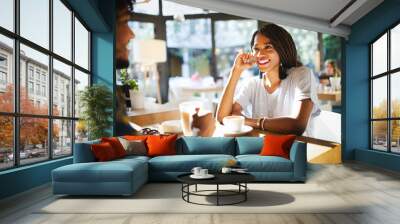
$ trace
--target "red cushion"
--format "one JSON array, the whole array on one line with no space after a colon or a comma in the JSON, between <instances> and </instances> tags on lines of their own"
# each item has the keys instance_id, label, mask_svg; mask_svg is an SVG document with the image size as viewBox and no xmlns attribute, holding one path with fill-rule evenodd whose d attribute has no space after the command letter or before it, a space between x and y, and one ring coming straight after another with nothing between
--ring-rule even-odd
<instances>
[{"instance_id":1,"label":"red cushion","mask_svg":"<svg viewBox=\"0 0 400 224\"><path fill-rule=\"evenodd\" d=\"M146 141L146 140L148 136L149 135L126 135L122 137L125 138L127 140L132 141L137 140Z\"/></svg>"},{"instance_id":2,"label":"red cushion","mask_svg":"<svg viewBox=\"0 0 400 224\"><path fill-rule=\"evenodd\" d=\"M109 161L117 158L117 157L113 148L111 144L107 142L103 142L98 144L93 144L91 145L91 149L97 161Z\"/></svg>"},{"instance_id":3,"label":"red cushion","mask_svg":"<svg viewBox=\"0 0 400 224\"><path fill-rule=\"evenodd\" d=\"M267 134L264 138L264 142L263 147L260 153L260 155L265 156L278 156L283 157L289 159L290 155L290 149L293 143L296 138L296 135L277 135Z\"/></svg>"},{"instance_id":4,"label":"red cushion","mask_svg":"<svg viewBox=\"0 0 400 224\"><path fill-rule=\"evenodd\" d=\"M148 149L148 156L155 157L153 156L170 155L175 155L176 153L175 143L178 136L175 134L173 135L159 135L161 136L156 135L148 136L146 141Z\"/></svg>"},{"instance_id":5,"label":"red cushion","mask_svg":"<svg viewBox=\"0 0 400 224\"><path fill-rule=\"evenodd\" d=\"M114 150L116 155L118 158L125 157L126 155L126 151L123 147L118 138L114 137L104 137L100 140L103 142L107 142L110 143L110 144Z\"/></svg>"}]
</instances>

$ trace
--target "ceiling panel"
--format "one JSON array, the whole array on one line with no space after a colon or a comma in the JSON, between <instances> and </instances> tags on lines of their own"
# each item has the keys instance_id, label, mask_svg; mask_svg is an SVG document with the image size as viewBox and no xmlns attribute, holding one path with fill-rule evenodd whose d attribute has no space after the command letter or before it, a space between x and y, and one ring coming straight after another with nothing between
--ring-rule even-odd
<instances>
[{"instance_id":1,"label":"ceiling panel","mask_svg":"<svg viewBox=\"0 0 400 224\"><path fill-rule=\"evenodd\" d=\"M284 12L315 18L321 19L329 21L332 17L350 2L350 0L246 0L223 0L223 1L249 5L268 9L272 9Z\"/></svg>"},{"instance_id":2,"label":"ceiling panel","mask_svg":"<svg viewBox=\"0 0 400 224\"><path fill-rule=\"evenodd\" d=\"M349 35L351 31L351 25L357 21L374 8L380 4L384 0L168 0L175 2L218 12L235 15L243 17L295 27L345 37ZM336 16L343 8L347 8L332 24L330 20ZM345 7L350 4L350 7Z\"/></svg>"}]
</instances>

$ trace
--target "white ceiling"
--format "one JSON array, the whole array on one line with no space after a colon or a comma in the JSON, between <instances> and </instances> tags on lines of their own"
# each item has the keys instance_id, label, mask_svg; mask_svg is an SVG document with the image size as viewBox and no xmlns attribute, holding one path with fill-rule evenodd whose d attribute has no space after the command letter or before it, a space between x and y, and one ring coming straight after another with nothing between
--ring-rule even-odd
<instances>
[{"instance_id":1,"label":"white ceiling","mask_svg":"<svg viewBox=\"0 0 400 224\"><path fill-rule=\"evenodd\" d=\"M348 4L352 0L169 0L171 1L187 5L215 11L269 22L326 33L347 37L350 33L350 26L382 2L384 0L355 0L350 7L339 16L336 21L331 21L338 12Z\"/></svg>"},{"instance_id":2,"label":"white ceiling","mask_svg":"<svg viewBox=\"0 0 400 224\"><path fill-rule=\"evenodd\" d=\"M247 1L241 0L225 0L226 2L239 3L244 3L255 7L259 7L272 9L300 15L305 16L328 20L331 18L345 6L351 0L251 0Z\"/></svg>"}]
</instances>

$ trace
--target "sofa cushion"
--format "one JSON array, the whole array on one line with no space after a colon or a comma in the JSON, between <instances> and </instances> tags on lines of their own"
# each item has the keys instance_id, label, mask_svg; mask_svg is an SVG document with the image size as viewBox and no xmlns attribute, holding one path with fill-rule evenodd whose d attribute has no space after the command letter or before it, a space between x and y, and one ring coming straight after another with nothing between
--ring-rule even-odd
<instances>
[{"instance_id":1,"label":"sofa cushion","mask_svg":"<svg viewBox=\"0 0 400 224\"><path fill-rule=\"evenodd\" d=\"M234 138L226 137L182 137L177 143L177 154L193 155L210 154L219 154L234 155L235 151L235 145Z\"/></svg>"},{"instance_id":2,"label":"sofa cushion","mask_svg":"<svg viewBox=\"0 0 400 224\"><path fill-rule=\"evenodd\" d=\"M120 142L118 138L116 137L104 137L100 140L103 142L107 142L111 145L114 150L115 154L117 158L121 158L126 156L126 152L123 146Z\"/></svg>"},{"instance_id":3,"label":"sofa cushion","mask_svg":"<svg viewBox=\"0 0 400 224\"><path fill-rule=\"evenodd\" d=\"M263 147L260 153L260 155L265 156L278 156L283 157L289 159L290 150L292 145L296 138L296 135L279 135L267 134L264 138L264 142Z\"/></svg>"},{"instance_id":4,"label":"sofa cushion","mask_svg":"<svg viewBox=\"0 0 400 224\"><path fill-rule=\"evenodd\" d=\"M251 154L259 154L263 146L264 140L262 137L237 137L236 140L236 146L237 144L236 151L236 155Z\"/></svg>"},{"instance_id":5,"label":"sofa cushion","mask_svg":"<svg viewBox=\"0 0 400 224\"><path fill-rule=\"evenodd\" d=\"M118 160L106 162L79 163L67 165L56 169L52 171L53 177L53 181L64 182L128 182L132 181L133 173L147 171L147 169L143 168L147 166L146 162L140 160L132 159L130 161L124 160Z\"/></svg>"},{"instance_id":6,"label":"sofa cushion","mask_svg":"<svg viewBox=\"0 0 400 224\"><path fill-rule=\"evenodd\" d=\"M148 137L146 141L148 149L148 156L155 157L153 156L171 155L175 155L176 153L176 143L177 135L175 134L173 135L160 135L148 136Z\"/></svg>"},{"instance_id":7,"label":"sofa cushion","mask_svg":"<svg viewBox=\"0 0 400 224\"><path fill-rule=\"evenodd\" d=\"M139 140L146 141L146 140L148 136L149 135L126 135L122 137L125 138L127 140Z\"/></svg>"},{"instance_id":8,"label":"sofa cushion","mask_svg":"<svg viewBox=\"0 0 400 224\"><path fill-rule=\"evenodd\" d=\"M127 156L130 155L138 155L143 156L147 155L147 150L145 141L139 140L126 140L125 138L119 137L118 138L125 150Z\"/></svg>"},{"instance_id":9,"label":"sofa cushion","mask_svg":"<svg viewBox=\"0 0 400 224\"><path fill-rule=\"evenodd\" d=\"M111 144L107 142L103 142L98 144L93 144L91 145L91 149L96 159L96 161L100 161L100 162L113 160L119 158L116 154L116 153Z\"/></svg>"},{"instance_id":10,"label":"sofa cushion","mask_svg":"<svg viewBox=\"0 0 400 224\"><path fill-rule=\"evenodd\" d=\"M149 160L149 170L154 172L155 171L159 171L168 172L172 171L177 172L191 172L192 167L202 167L208 169L213 172L219 171L226 164L228 160L235 159L232 155L217 155L213 154L211 155L185 155L163 156L155 157Z\"/></svg>"},{"instance_id":11,"label":"sofa cushion","mask_svg":"<svg viewBox=\"0 0 400 224\"><path fill-rule=\"evenodd\" d=\"M292 172L293 170L293 164L291 160L286 159L282 157L274 156L270 156L250 155L239 155L235 157L238 161L241 168L247 168L249 172Z\"/></svg>"}]
</instances>

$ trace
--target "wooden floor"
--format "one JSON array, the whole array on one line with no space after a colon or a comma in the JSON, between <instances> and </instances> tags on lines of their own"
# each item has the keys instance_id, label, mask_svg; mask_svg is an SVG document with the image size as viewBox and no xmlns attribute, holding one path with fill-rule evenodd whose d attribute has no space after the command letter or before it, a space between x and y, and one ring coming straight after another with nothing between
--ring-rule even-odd
<instances>
[{"instance_id":1,"label":"wooden floor","mask_svg":"<svg viewBox=\"0 0 400 224\"><path fill-rule=\"evenodd\" d=\"M391 172L357 163L346 163L338 165L309 165L308 182L316 183L333 192L348 202L357 201L366 204L361 213L351 214L240 214L137 214L37 214L33 213L37 208L46 204L55 199L51 193L49 185L43 186L31 191L0 202L0 223L27 223L31 224L68 223L82 223L127 224L131 223L146 224L155 224L159 223L166 224L189 224L193 223L204 224L218 224L222 223L235 224L241 223L245 224L260 223L302 223L306 224L321 223L363 223L396 224L400 223L400 174Z\"/></svg>"}]
</instances>

